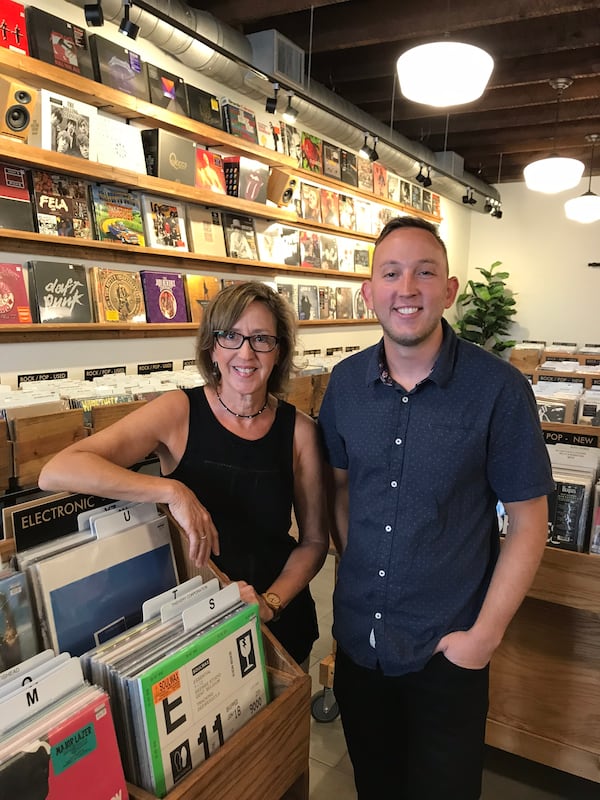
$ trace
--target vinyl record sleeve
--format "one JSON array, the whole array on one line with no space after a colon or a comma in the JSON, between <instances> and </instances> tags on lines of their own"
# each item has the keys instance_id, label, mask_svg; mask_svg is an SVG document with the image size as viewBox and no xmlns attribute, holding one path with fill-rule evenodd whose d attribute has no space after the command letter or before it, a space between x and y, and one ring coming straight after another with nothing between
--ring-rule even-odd
<instances>
[{"instance_id":1,"label":"vinyl record sleeve","mask_svg":"<svg viewBox=\"0 0 600 800\"><path fill-rule=\"evenodd\" d=\"M223 129L223 125L219 100L216 96L210 93L192 85L186 84L186 88L189 116L193 119L219 129Z\"/></svg>"},{"instance_id":2,"label":"vinyl record sleeve","mask_svg":"<svg viewBox=\"0 0 600 800\"><path fill-rule=\"evenodd\" d=\"M92 267L90 275L97 322L128 322L137 323L146 321L145 307L141 282L139 273L99 267Z\"/></svg>"},{"instance_id":3,"label":"vinyl record sleeve","mask_svg":"<svg viewBox=\"0 0 600 800\"><path fill-rule=\"evenodd\" d=\"M166 323L171 322L188 322L183 276L181 273L165 272L150 270L141 270L140 274L144 295L146 310L146 318L148 322Z\"/></svg>"},{"instance_id":4,"label":"vinyl record sleeve","mask_svg":"<svg viewBox=\"0 0 600 800\"><path fill-rule=\"evenodd\" d=\"M223 99L221 106L225 130L233 135L258 144L258 137L255 114L250 110Z\"/></svg>"},{"instance_id":5,"label":"vinyl record sleeve","mask_svg":"<svg viewBox=\"0 0 600 800\"><path fill-rule=\"evenodd\" d=\"M224 212L222 214L222 220L227 250L227 255L232 258L236 258L248 260L258 260L258 256L254 226L254 221L252 217Z\"/></svg>"},{"instance_id":6,"label":"vinyl record sleeve","mask_svg":"<svg viewBox=\"0 0 600 800\"><path fill-rule=\"evenodd\" d=\"M81 76L94 80L94 74L87 36L85 29L56 16L31 6L27 6L26 13L27 34L29 43L30 55L40 60Z\"/></svg>"},{"instance_id":7,"label":"vinyl record sleeve","mask_svg":"<svg viewBox=\"0 0 600 800\"><path fill-rule=\"evenodd\" d=\"M317 285L310 285L300 284L298 287L298 318L301 320L319 319L319 295Z\"/></svg>"},{"instance_id":8,"label":"vinyl record sleeve","mask_svg":"<svg viewBox=\"0 0 600 800\"><path fill-rule=\"evenodd\" d=\"M94 634L115 620L124 619L126 629L141 621L141 606L145 600L176 585L177 579L168 523L164 516L105 539L93 541L34 565L33 574L40 587L45 625L45 642L57 651L66 651L78 656L95 645Z\"/></svg>"},{"instance_id":9,"label":"vinyl record sleeve","mask_svg":"<svg viewBox=\"0 0 600 800\"><path fill-rule=\"evenodd\" d=\"M39 651L34 621L35 618L27 584L26 575L20 572L16 572L0 579L0 672L7 670L30 658Z\"/></svg>"},{"instance_id":10,"label":"vinyl record sleeve","mask_svg":"<svg viewBox=\"0 0 600 800\"><path fill-rule=\"evenodd\" d=\"M25 274L23 268L20 264L6 263L0 263L0 324L26 324L32 322L32 318L27 291Z\"/></svg>"},{"instance_id":11,"label":"vinyl record sleeve","mask_svg":"<svg viewBox=\"0 0 600 800\"><path fill-rule=\"evenodd\" d=\"M97 152L97 138L96 125L98 113L97 107L42 88L38 93L38 100L32 114L28 143L39 148L96 162Z\"/></svg>"},{"instance_id":12,"label":"vinyl record sleeve","mask_svg":"<svg viewBox=\"0 0 600 800\"><path fill-rule=\"evenodd\" d=\"M147 64L142 59L139 54L115 43L96 34L91 34L88 39L93 63L94 79L103 84L146 101L150 100L147 69Z\"/></svg>"},{"instance_id":13,"label":"vinyl record sleeve","mask_svg":"<svg viewBox=\"0 0 600 800\"><path fill-rule=\"evenodd\" d=\"M185 288L187 296L188 309L191 321L200 324L204 310L208 304L216 295L221 289L221 283L220 279L214 276L187 273L185 276Z\"/></svg>"},{"instance_id":14,"label":"vinyl record sleeve","mask_svg":"<svg viewBox=\"0 0 600 800\"><path fill-rule=\"evenodd\" d=\"M340 148L328 142L323 141L323 174L329 177L339 180L341 179Z\"/></svg>"},{"instance_id":15,"label":"vinyl record sleeve","mask_svg":"<svg viewBox=\"0 0 600 800\"><path fill-rule=\"evenodd\" d=\"M357 187L365 191L373 192L373 163L370 159L359 156L357 158Z\"/></svg>"},{"instance_id":16,"label":"vinyl record sleeve","mask_svg":"<svg viewBox=\"0 0 600 800\"><path fill-rule=\"evenodd\" d=\"M226 256L225 240L220 211L193 204L187 204L186 209L191 247L193 252L205 255Z\"/></svg>"},{"instance_id":17,"label":"vinyl record sleeve","mask_svg":"<svg viewBox=\"0 0 600 800\"><path fill-rule=\"evenodd\" d=\"M145 246L145 239L140 194L115 185L97 184L92 184L90 188L90 197L93 213L96 236L100 240L136 246Z\"/></svg>"},{"instance_id":18,"label":"vinyl record sleeve","mask_svg":"<svg viewBox=\"0 0 600 800\"><path fill-rule=\"evenodd\" d=\"M28 261L28 271L31 305L35 306L34 321L44 323L90 323L93 319L86 269L83 264L72 264L63 262L37 261Z\"/></svg>"},{"instance_id":19,"label":"vinyl record sleeve","mask_svg":"<svg viewBox=\"0 0 600 800\"><path fill-rule=\"evenodd\" d=\"M154 247L178 249L184 251L188 251L185 211L185 205L171 199L142 195L142 208L146 233L149 246Z\"/></svg>"},{"instance_id":20,"label":"vinyl record sleeve","mask_svg":"<svg viewBox=\"0 0 600 800\"><path fill-rule=\"evenodd\" d=\"M147 64L147 68L150 102L155 105L185 116L189 115L188 103L185 84L182 78L165 70L161 67L151 64Z\"/></svg>"},{"instance_id":21,"label":"vinyl record sleeve","mask_svg":"<svg viewBox=\"0 0 600 800\"><path fill-rule=\"evenodd\" d=\"M0 47L4 48L23 55L29 55L29 49L27 35L27 25L24 5L14 0L3 0L2 5L2 34L0 37Z\"/></svg>"},{"instance_id":22,"label":"vinyl record sleeve","mask_svg":"<svg viewBox=\"0 0 600 800\"><path fill-rule=\"evenodd\" d=\"M219 155L210 151L200 147L195 147L195 184L196 188L207 189L218 194L227 194L223 158Z\"/></svg>"},{"instance_id":23,"label":"vinyl record sleeve","mask_svg":"<svg viewBox=\"0 0 600 800\"><path fill-rule=\"evenodd\" d=\"M313 172L322 173L323 169L323 158L322 139L316 136L302 131L301 141L302 159L302 167Z\"/></svg>"},{"instance_id":24,"label":"vinyl record sleeve","mask_svg":"<svg viewBox=\"0 0 600 800\"><path fill-rule=\"evenodd\" d=\"M97 161L110 166L132 171L142 175L146 174L146 163L140 129L121 120L112 118L100 112L97 116L96 123L97 140L96 155Z\"/></svg>"},{"instance_id":25,"label":"vinyl record sleeve","mask_svg":"<svg viewBox=\"0 0 600 800\"><path fill-rule=\"evenodd\" d=\"M93 228L88 191L89 183L79 178L38 170L32 170L33 186L33 206L38 232L48 235L93 239Z\"/></svg>"}]
</instances>

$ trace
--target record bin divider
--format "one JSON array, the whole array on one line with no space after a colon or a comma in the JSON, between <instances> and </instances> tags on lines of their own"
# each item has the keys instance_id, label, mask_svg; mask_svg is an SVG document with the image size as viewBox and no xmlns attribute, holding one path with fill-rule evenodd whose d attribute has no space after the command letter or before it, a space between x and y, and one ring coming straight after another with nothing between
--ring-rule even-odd
<instances>
[{"instance_id":1,"label":"record bin divider","mask_svg":"<svg viewBox=\"0 0 600 800\"><path fill-rule=\"evenodd\" d=\"M13 471L12 450L12 445L8 438L8 430L6 420L0 420L0 492L3 493L8 490Z\"/></svg>"}]
</instances>

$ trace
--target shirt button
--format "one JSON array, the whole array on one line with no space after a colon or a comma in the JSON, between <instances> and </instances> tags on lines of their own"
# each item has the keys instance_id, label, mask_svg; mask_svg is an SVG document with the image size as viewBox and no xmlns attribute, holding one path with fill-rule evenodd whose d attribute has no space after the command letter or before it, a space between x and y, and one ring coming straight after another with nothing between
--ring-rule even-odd
<instances>
[{"instance_id":1,"label":"shirt button","mask_svg":"<svg viewBox=\"0 0 600 800\"><path fill-rule=\"evenodd\" d=\"M393 480L392 482L391 480L391 486L392 488L396 488L398 484L397 485L397 481Z\"/></svg>"},{"instance_id":2,"label":"shirt button","mask_svg":"<svg viewBox=\"0 0 600 800\"><path fill-rule=\"evenodd\" d=\"M404 403L408 403L409 399L407 396L403 396L402 398L402 402Z\"/></svg>"},{"instance_id":3,"label":"shirt button","mask_svg":"<svg viewBox=\"0 0 600 800\"><path fill-rule=\"evenodd\" d=\"M382 615L380 612L376 612L375 615L374 615L377 620L381 619Z\"/></svg>"},{"instance_id":4,"label":"shirt button","mask_svg":"<svg viewBox=\"0 0 600 800\"><path fill-rule=\"evenodd\" d=\"M379 576L383 578L384 576L385 578L385 572L384 570L380 570L378 574L379 574Z\"/></svg>"},{"instance_id":5,"label":"shirt button","mask_svg":"<svg viewBox=\"0 0 600 800\"><path fill-rule=\"evenodd\" d=\"M400 445L402 443L402 439L400 438L395 439L395 445Z\"/></svg>"},{"instance_id":6,"label":"shirt button","mask_svg":"<svg viewBox=\"0 0 600 800\"><path fill-rule=\"evenodd\" d=\"M385 531L387 532L391 532L392 528L390 525L386 525L385 527Z\"/></svg>"}]
</instances>

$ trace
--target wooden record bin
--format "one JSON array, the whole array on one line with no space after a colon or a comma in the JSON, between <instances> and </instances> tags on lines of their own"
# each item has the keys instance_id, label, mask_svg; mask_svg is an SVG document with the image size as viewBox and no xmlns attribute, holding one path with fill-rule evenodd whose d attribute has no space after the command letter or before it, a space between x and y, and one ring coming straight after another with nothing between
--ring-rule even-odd
<instances>
[{"instance_id":1,"label":"wooden record bin","mask_svg":"<svg viewBox=\"0 0 600 800\"><path fill-rule=\"evenodd\" d=\"M600 556L547 547L532 587L509 626L503 641L492 659L490 677L490 704L485 741L490 745L593 781L600 782ZM600 429L589 426L543 423L544 432L553 434L553 440L599 445Z\"/></svg>"},{"instance_id":2,"label":"wooden record bin","mask_svg":"<svg viewBox=\"0 0 600 800\"><path fill-rule=\"evenodd\" d=\"M309 785L308 772L309 757L311 680L290 657L266 627L262 627L271 702L232 736L200 766L179 782L166 796L166 800L195 800L200 797L209 800L308 800ZM187 557L187 543L171 518L171 531L180 579L184 580L200 573L205 578L223 575L214 566L199 570L190 563ZM156 800L155 796L129 783L128 787L131 800Z\"/></svg>"}]
</instances>

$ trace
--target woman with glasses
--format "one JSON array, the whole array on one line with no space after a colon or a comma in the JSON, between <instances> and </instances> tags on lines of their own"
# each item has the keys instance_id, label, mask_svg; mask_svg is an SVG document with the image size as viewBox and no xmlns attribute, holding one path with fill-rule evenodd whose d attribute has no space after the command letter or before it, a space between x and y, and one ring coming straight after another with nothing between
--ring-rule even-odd
<instances>
[{"instance_id":1,"label":"woman with glasses","mask_svg":"<svg viewBox=\"0 0 600 800\"><path fill-rule=\"evenodd\" d=\"M324 563L329 541L325 507L322 463L315 424L309 417L281 399L290 377L295 343L296 322L288 303L263 283L247 282L227 286L205 308L197 339L197 366L206 383L202 387L166 392L108 428L63 450L43 468L39 480L40 489L87 492L116 499L165 503L188 539L190 560L200 566L211 558L231 580L238 581L243 600L259 603L260 616L299 664L306 662L318 633L315 609L308 584ZM154 451L160 460L161 477L128 470ZM298 540L290 535L292 510L298 526Z\"/></svg>"}]
</instances>

